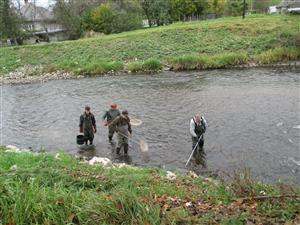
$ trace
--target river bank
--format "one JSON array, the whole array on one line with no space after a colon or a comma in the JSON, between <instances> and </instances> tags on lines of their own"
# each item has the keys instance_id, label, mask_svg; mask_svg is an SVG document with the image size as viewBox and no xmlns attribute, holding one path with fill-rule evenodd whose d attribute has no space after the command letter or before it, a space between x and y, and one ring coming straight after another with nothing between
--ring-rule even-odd
<instances>
[{"instance_id":1,"label":"river bank","mask_svg":"<svg viewBox=\"0 0 300 225\"><path fill-rule=\"evenodd\" d=\"M175 68L169 65L165 65L157 70L147 71L132 71L128 70L116 71L111 71L105 74L91 75L77 75L72 72L62 71L43 72L44 70L42 66L33 66L27 65L15 71L2 76L0 80L0 84L5 85L18 85L23 84L42 83L54 80L79 79L88 77L107 76L121 76L125 74L135 74L139 72L143 74L156 74L160 72L167 71L172 71L176 72L181 71L204 71L199 68ZM288 62L281 62L269 64L264 64L264 65L253 62L246 64L225 66L221 68L209 68L212 69L241 69L262 68L281 69L300 69L300 61L290 61ZM203 70L208 70L207 68Z\"/></svg>"},{"instance_id":2,"label":"river bank","mask_svg":"<svg viewBox=\"0 0 300 225\"><path fill-rule=\"evenodd\" d=\"M247 67L271 65L279 63L287 64L291 61L300 61L300 38L299 34L300 16L296 15L254 15L243 19L236 17L229 17L212 20L179 23L175 23L171 25L122 33L72 41L57 42L41 45L34 45L0 48L0 71L5 83L15 83L15 74L27 67L38 67L37 71L25 73L29 77L27 82L40 79L35 77L47 74L47 81L53 76L58 79L64 79L64 76L56 76L55 71L62 71L72 77L85 76L132 73L151 73L163 70L171 70L175 71L231 68L237 66Z\"/></svg>"},{"instance_id":3,"label":"river bank","mask_svg":"<svg viewBox=\"0 0 300 225\"><path fill-rule=\"evenodd\" d=\"M226 182L198 176L191 172L183 174L168 172L157 168L137 167L124 165L120 166L99 164L92 165L65 153L61 152L55 154L37 153L15 149L11 147L0 147L0 189L2 194L0 198L0 221L4 224L105 224L223 224L296 224L300 223L299 200L299 187L291 186L284 184L266 184L252 180L247 174L237 176L234 180Z\"/></svg>"}]
</instances>

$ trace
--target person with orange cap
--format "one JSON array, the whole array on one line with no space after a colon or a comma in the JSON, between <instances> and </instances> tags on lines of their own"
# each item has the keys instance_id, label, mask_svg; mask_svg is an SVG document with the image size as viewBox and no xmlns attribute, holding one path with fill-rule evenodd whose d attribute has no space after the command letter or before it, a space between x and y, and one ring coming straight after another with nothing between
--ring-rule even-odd
<instances>
[{"instance_id":1,"label":"person with orange cap","mask_svg":"<svg viewBox=\"0 0 300 225\"><path fill-rule=\"evenodd\" d=\"M107 111L105 113L102 119L103 119L103 124L106 126L108 126L108 136L110 143L112 140L113 136L116 131L116 127L114 126L109 126L112 121L117 118L120 114L120 112L118 108L116 103L112 103L111 106L111 108Z\"/></svg>"},{"instance_id":2,"label":"person with orange cap","mask_svg":"<svg viewBox=\"0 0 300 225\"><path fill-rule=\"evenodd\" d=\"M129 146L128 143L129 133L131 136L132 132L131 125L129 116L127 115L129 114L127 110L123 110L121 115L111 122L109 126L117 127L116 128L118 136L118 144L116 149L116 153L119 154L122 147L124 148L124 154L127 155L128 153Z\"/></svg>"}]
</instances>

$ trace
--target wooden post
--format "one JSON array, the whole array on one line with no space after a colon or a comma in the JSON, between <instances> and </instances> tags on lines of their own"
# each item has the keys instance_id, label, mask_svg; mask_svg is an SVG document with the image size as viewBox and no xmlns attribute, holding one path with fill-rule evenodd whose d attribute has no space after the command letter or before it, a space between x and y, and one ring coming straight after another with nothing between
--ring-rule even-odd
<instances>
[{"instance_id":1,"label":"wooden post","mask_svg":"<svg viewBox=\"0 0 300 225\"><path fill-rule=\"evenodd\" d=\"M244 0L243 3L243 20L245 18L246 10L246 0Z\"/></svg>"}]
</instances>

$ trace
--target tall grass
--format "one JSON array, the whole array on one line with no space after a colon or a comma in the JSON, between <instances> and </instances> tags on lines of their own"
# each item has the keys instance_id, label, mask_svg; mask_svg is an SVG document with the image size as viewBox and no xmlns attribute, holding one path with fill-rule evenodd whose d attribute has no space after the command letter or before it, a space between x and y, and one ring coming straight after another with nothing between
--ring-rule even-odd
<instances>
[{"instance_id":1,"label":"tall grass","mask_svg":"<svg viewBox=\"0 0 300 225\"><path fill-rule=\"evenodd\" d=\"M237 65L244 64L247 62L248 58L247 54L243 52L240 52L236 53L226 53L214 55L186 55L177 57L170 60L170 64L174 70L187 70L206 69L225 68L225 67Z\"/></svg>"},{"instance_id":2,"label":"tall grass","mask_svg":"<svg viewBox=\"0 0 300 225\"><path fill-rule=\"evenodd\" d=\"M128 63L127 68L127 70L133 72L133 73L142 72L153 72L158 71L162 69L162 63L157 59L151 58L147 60L142 62L136 61L138 62L132 62Z\"/></svg>"},{"instance_id":3,"label":"tall grass","mask_svg":"<svg viewBox=\"0 0 300 225\"><path fill-rule=\"evenodd\" d=\"M256 62L260 64L268 64L285 61L299 60L300 58L300 49L296 47L278 47L280 48L275 48L254 56L255 63Z\"/></svg>"},{"instance_id":4,"label":"tall grass","mask_svg":"<svg viewBox=\"0 0 300 225\"><path fill-rule=\"evenodd\" d=\"M234 198L246 196L250 193L256 195L263 189L268 195L283 194L282 190L276 186L259 184L248 179L246 182L241 179L232 184L228 183L206 181L203 177L191 178L190 176L177 174L176 180L170 182L165 176L165 171L154 168L138 168L129 166L120 168L93 166L81 163L71 156L60 152L58 158L45 153L38 154L26 153L14 153L4 152L5 148L0 148L0 224L83 224L147 224L202 224L208 221L212 223L225 223L229 218L233 221L239 221L242 214L245 221L257 223L259 219L267 223L295 221L299 204L296 199L283 199L271 202L265 201L256 203L257 210L254 218L253 211L248 204L242 205L236 205ZM290 191L284 190L284 194L299 194L299 190L295 189Z\"/></svg>"}]
</instances>

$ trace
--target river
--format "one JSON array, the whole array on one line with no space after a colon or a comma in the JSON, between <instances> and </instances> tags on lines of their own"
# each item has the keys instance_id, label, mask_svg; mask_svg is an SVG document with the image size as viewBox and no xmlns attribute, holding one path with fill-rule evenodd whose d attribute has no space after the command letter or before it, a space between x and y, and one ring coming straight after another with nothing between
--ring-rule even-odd
<instances>
[{"instance_id":1,"label":"river","mask_svg":"<svg viewBox=\"0 0 300 225\"><path fill-rule=\"evenodd\" d=\"M182 169L191 151L191 139L189 135L189 120L196 112L204 115L208 123L208 127L205 136L205 147L207 168L202 170L222 172L231 175L245 168L249 168L254 178L265 181L275 182L279 180L296 183L300 183L300 91L299 87L300 75L299 71L264 69L245 69L243 70L217 70L198 72L183 72L177 73L169 72L153 75L131 75L88 78L77 80L59 80L46 83L14 86L2 85L2 104L1 143L15 145L22 148L45 149L51 152L61 148L70 153L91 156L95 155L110 158L116 161L123 161L112 153L114 147L109 144L107 138L107 128L100 125L101 117L112 102L117 102L121 109L128 109L131 114L143 121L141 126L133 127L133 141L145 140L150 147L146 156L139 151L139 146L131 142L130 157L125 160L138 165L159 166L174 170ZM98 131L95 137L95 149L85 150L78 148L75 138L78 133L79 116L83 111L85 105L90 105L97 121Z\"/></svg>"}]
</instances>

